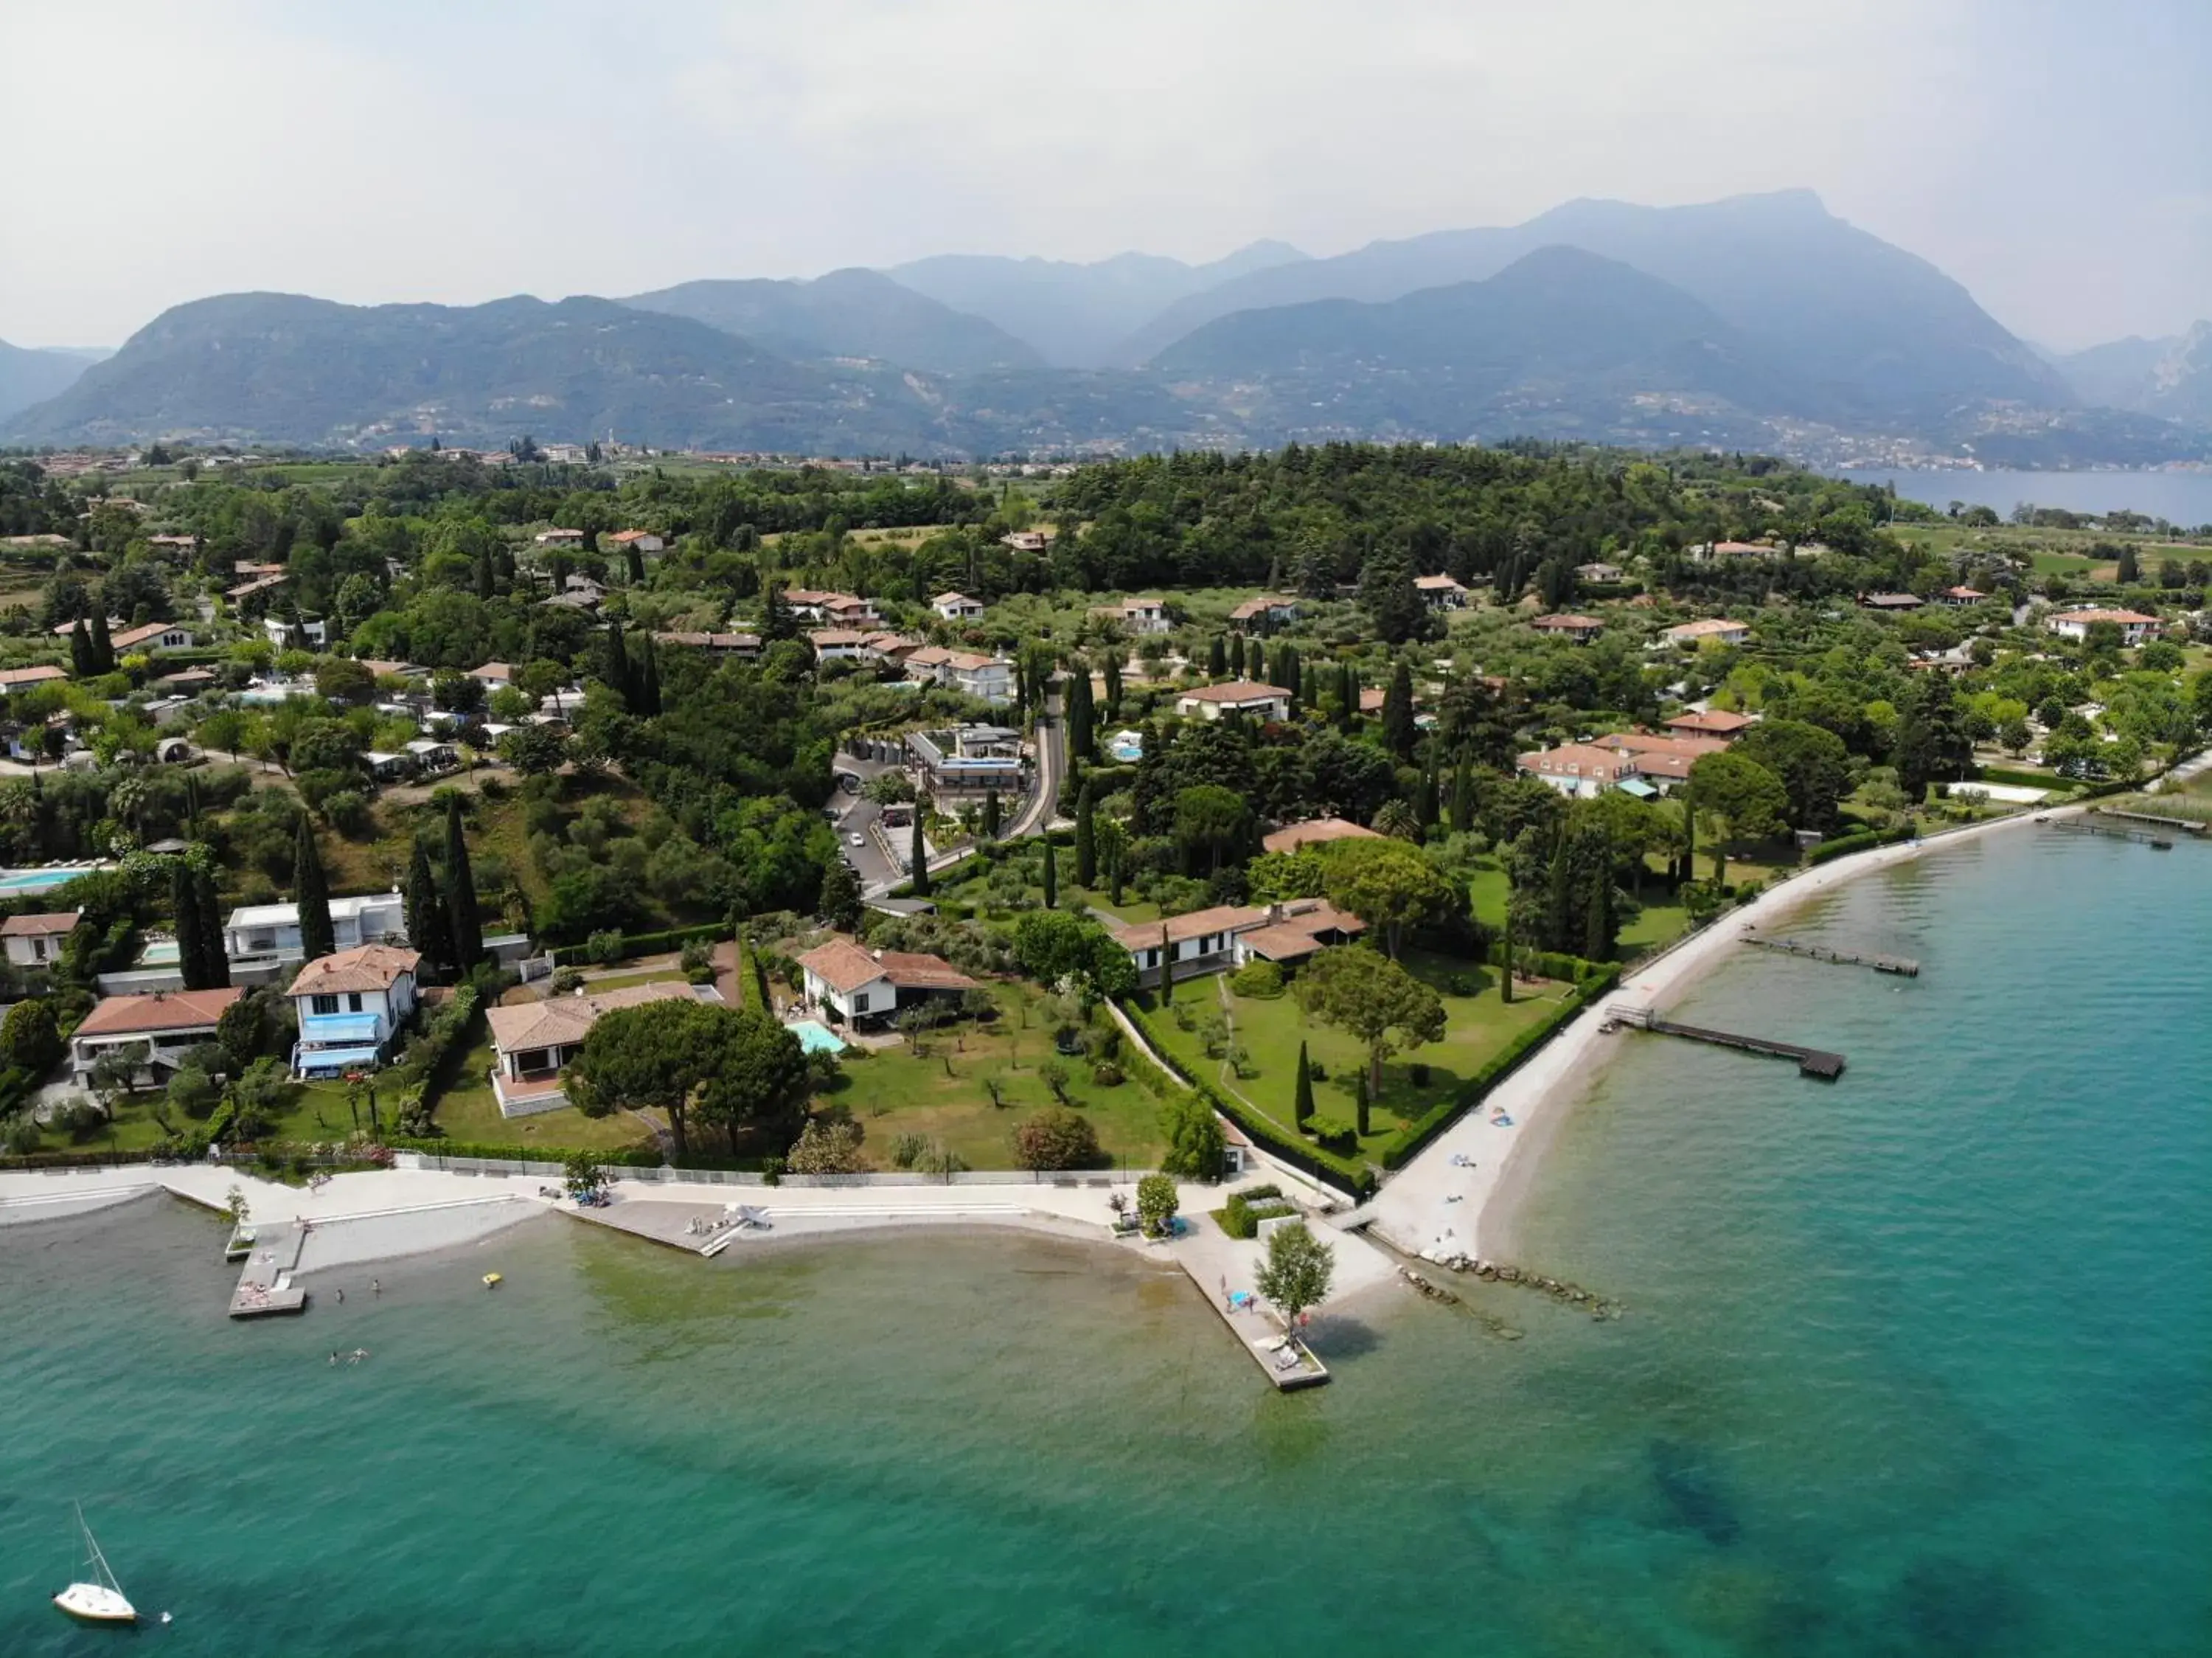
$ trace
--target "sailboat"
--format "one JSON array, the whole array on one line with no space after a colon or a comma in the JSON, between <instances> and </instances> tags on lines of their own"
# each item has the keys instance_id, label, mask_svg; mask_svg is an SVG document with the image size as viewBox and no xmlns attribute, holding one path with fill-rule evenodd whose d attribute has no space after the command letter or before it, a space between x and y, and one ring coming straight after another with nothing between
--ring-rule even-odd
<instances>
[{"instance_id":1,"label":"sailboat","mask_svg":"<svg viewBox=\"0 0 2212 1658\"><path fill-rule=\"evenodd\" d=\"M82 1508L78 1503L76 1515L87 1551L87 1562L91 1581L78 1581L52 1597L54 1604L69 1615L87 1622L107 1624L136 1623L137 1615L134 1607L123 1594L114 1576L82 1515Z\"/></svg>"}]
</instances>

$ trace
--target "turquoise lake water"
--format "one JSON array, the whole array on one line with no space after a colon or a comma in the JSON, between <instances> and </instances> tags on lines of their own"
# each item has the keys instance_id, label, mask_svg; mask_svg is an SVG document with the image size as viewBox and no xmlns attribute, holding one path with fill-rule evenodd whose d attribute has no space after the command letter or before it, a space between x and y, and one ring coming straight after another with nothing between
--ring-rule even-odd
<instances>
[{"instance_id":1,"label":"turquoise lake water","mask_svg":"<svg viewBox=\"0 0 2212 1658\"><path fill-rule=\"evenodd\" d=\"M2145 848L2020 831L1854 883L1803 914L1802 930L1923 959L1916 982L1746 953L1685 1003L1698 1017L1843 1050L1850 1070L1827 1086L1782 1064L1638 1035L1564 1127L1521 1225L1522 1259L1625 1300L1628 1316L1601 1326L1518 1290L1473 1285L1468 1310L1388 1298L1325 1331L1333 1387L1276 1397L1182 1279L1088 1246L1008 1236L917 1236L703 1262L550 1216L458 1254L378 1268L385 1289L283 1323L230 1326L216 1223L166 1202L0 1232L0 1655L93 1654L119 1637L66 1625L44 1600L72 1571L69 1501L81 1496L131 1597L177 1622L118 1638L143 1654L1145 1654L2197 1655L2212 1649L2212 1056L2206 1048L2212 847ZM369 1362L331 1368L328 1350L360 1345Z\"/></svg>"}]
</instances>

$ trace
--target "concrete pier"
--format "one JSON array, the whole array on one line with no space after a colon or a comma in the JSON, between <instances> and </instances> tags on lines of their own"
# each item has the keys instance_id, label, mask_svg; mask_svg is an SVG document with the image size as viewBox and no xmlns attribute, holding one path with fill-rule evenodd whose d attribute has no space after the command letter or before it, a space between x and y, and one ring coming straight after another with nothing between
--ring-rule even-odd
<instances>
[{"instance_id":1,"label":"concrete pier","mask_svg":"<svg viewBox=\"0 0 2212 1658\"><path fill-rule=\"evenodd\" d=\"M1921 967L1917 960L1869 953L1844 951L1805 941L1771 937L1747 931L1741 942L1753 946L1802 958L1838 965L1863 966L1881 972L1905 977L1917 977Z\"/></svg>"},{"instance_id":2,"label":"concrete pier","mask_svg":"<svg viewBox=\"0 0 2212 1658\"><path fill-rule=\"evenodd\" d=\"M306 1307L307 1291L294 1282L293 1275L307 1236L307 1222L276 1222L258 1226L243 1272L228 1304L228 1316L237 1319L301 1313Z\"/></svg>"}]
</instances>

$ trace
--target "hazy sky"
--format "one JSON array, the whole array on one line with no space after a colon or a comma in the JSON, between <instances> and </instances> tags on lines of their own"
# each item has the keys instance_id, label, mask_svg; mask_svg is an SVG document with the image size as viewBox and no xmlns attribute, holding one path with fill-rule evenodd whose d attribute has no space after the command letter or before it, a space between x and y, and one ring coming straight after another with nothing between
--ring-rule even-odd
<instances>
[{"instance_id":1,"label":"hazy sky","mask_svg":"<svg viewBox=\"0 0 2212 1658\"><path fill-rule=\"evenodd\" d=\"M1577 195L1671 204L1781 186L1811 186L1834 211L1938 263L2015 332L2059 348L2180 327L2212 312L2212 0L851 0L469 3L465 0L15 2L0 8L0 130L11 161L0 232L0 338L27 344L117 344L168 304L227 290L284 289L357 302L635 291L702 276L796 275L958 250L1091 259L1133 247L1201 260L1267 235L1322 253L1431 229L1516 222Z\"/></svg>"}]
</instances>

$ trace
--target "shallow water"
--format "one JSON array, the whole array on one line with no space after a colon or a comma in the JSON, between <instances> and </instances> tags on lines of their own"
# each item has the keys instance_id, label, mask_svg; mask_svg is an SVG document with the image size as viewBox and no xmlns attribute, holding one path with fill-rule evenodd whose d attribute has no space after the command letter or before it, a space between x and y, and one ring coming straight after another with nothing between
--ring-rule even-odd
<instances>
[{"instance_id":1,"label":"shallow water","mask_svg":"<svg viewBox=\"0 0 2212 1658\"><path fill-rule=\"evenodd\" d=\"M1152 1651L1771 1654L2200 1654L2210 1644L2212 1246L2202 1199L2212 1158L2203 946L2212 936L2212 848L2148 849L2023 834L1987 839L1841 889L1796 924L1923 960L1917 982L1747 953L1686 1003L1701 1018L1840 1048L1850 1069L1828 1086L1781 1064L1642 1036L1565 1125L1522 1224L1527 1259L1627 1301L1627 1319L1601 1326L1517 1290L1474 1286L1478 1317L1389 1295L1329 1332L1332 1387L1274 1396L1188 1283L1106 1250L1025 1235L902 1237L706 1262L550 1217L447 1257L379 1268L386 1289L286 1322L230 1326L215 1223L167 1203L0 1231L0 1388L17 1409L0 1445L0 1654L75 1654L107 1647L43 1604L72 1570L68 1502L80 1496L134 1600L177 1616L132 1649L189 1654ZM368 1362L331 1368L328 1350L360 1345Z\"/></svg>"}]
</instances>

